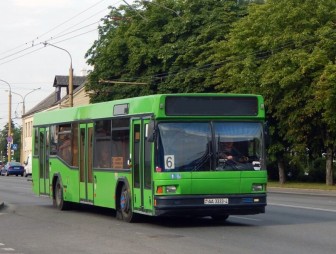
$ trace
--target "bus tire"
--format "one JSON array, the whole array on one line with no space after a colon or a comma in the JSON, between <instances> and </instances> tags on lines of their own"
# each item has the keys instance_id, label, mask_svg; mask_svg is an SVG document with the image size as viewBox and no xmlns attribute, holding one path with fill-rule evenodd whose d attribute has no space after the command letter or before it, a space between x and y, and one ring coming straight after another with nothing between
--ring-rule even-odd
<instances>
[{"instance_id":1,"label":"bus tire","mask_svg":"<svg viewBox=\"0 0 336 254\"><path fill-rule=\"evenodd\" d=\"M59 178L57 178L56 183L54 187L54 195L53 202L54 206L60 210L67 210L69 207L69 203L66 201L64 201L63 194L63 187Z\"/></svg>"},{"instance_id":2,"label":"bus tire","mask_svg":"<svg viewBox=\"0 0 336 254\"><path fill-rule=\"evenodd\" d=\"M133 213L131 201L131 196L126 184L123 184L120 194L119 201L119 208L117 212L117 218L120 219L121 219L126 222L134 222L135 218L135 214Z\"/></svg>"}]
</instances>

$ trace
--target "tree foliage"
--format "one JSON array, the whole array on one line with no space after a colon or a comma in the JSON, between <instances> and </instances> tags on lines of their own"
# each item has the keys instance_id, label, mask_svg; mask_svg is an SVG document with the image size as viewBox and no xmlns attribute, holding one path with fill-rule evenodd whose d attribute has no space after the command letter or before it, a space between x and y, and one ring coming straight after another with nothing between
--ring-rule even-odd
<instances>
[{"instance_id":1,"label":"tree foliage","mask_svg":"<svg viewBox=\"0 0 336 254\"><path fill-rule=\"evenodd\" d=\"M277 138L270 150L280 162L288 151L305 152L306 147L319 154L329 149L334 150L335 132L334 124L335 118L331 111L335 102L335 79L334 68L336 52L334 43L336 34L335 26L336 2L332 0L317 1L309 0L294 1L286 0L269 0L263 5L252 5L249 9L249 15L235 23L228 42L221 42L221 49L217 55L217 59L225 59L225 63L217 72L216 84L219 91L254 92L263 94L265 98L273 136ZM332 175L326 182L331 183ZM332 162L332 151L329 158Z\"/></svg>"},{"instance_id":2,"label":"tree foliage","mask_svg":"<svg viewBox=\"0 0 336 254\"><path fill-rule=\"evenodd\" d=\"M11 158L16 161L20 161L20 156L21 136L21 129L15 126L13 122L12 123L12 132L13 142L16 144L18 144L18 150L14 152L14 156ZM5 161L7 161L7 146L8 128L8 124L4 126L4 127L0 132L0 150L3 157L5 157ZM3 159L4 158L0 158L1 162Z\"/></svg>"},{"instance_id":3,"label":"tree foliage","mask_svg":"<svg viewBox=\"0 0 336 254\"><path fill-rule=\"evenodd\" d=\"M87 52L88 63L95 67L89 76L89 82L85 89L91 92L91 102L95 102L156 93L197 92L233 92L262 94L265 99L272 143L269 149L270 158L278 162L281 182L285 182L285 164L297 154L307 154L314 157L321 157L322 152L327 154L326 179L327 184L332 184L332 161L335 150L336 126L335 106L336 102L336 46L335 42L336 32L336 2L332 0L302 0L296 1L282 0L253 1L235 0L155 0L151 1L138 1L132 6L124 5L117 8L112 8L109 16L103 19L104 23L99 29L99 38ZM129 83L116 83L121 81Z\"/></svg>"},{"instance_id":4,"label":"tree foliage","mask_svg":"<svg viewBox=\"0 0 336 254\"><path fill-rule=\"evenodd\" d=\"M232 24L246 13L246 4L237 4L237 1L227 0L216 1L210 0L156 0L152 1L139 1L131 7L122 5L118 8L112 8L109 17L104 18L104 24L100 29L100 37L87 53L88 63L95 67L89 76L88 90L94 91L91 96L91 101L95 102L134 96L158 93L191 92L209 92L214 90L209 81L216 66L212 64L211 55L215 54L217 43L226 39ZM101 80L118 81L126 81L130 84L107 84L100 82ZM146 85L133 84L131 82L146 83Z\"/></svg>"}]
</instances>

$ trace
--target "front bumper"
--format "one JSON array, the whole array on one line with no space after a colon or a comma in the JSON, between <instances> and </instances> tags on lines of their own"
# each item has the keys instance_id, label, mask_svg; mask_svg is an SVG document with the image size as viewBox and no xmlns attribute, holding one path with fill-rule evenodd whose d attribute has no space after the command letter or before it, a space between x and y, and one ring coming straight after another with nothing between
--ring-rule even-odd
<instances>
[{"instance_id":1,"label":"front bumper","mask_svg":"<svg viewBox=\"0 0 336 254\"><path fill-rule=\"evenodd\" d=\"M267 204L266 198L266 194L247 194L242 195L189 195L167 196L154 196L154 203L155 215L160 216L197 216L228 215L245 215L265 213L265 208ZM227 200L227 203L223 204L210 204L204 200Z\"/></svg>"}]
</instances>

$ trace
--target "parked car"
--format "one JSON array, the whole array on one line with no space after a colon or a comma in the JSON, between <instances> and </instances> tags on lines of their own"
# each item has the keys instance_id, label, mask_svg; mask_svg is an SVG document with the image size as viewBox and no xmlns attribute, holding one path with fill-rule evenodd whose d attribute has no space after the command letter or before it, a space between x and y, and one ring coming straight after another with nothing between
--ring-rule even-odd
<instances>
[{"instance_id":1,"label":"parked car","mask_svg":"<svg viewBox=\"0 0 336 254\"><path fill-rule=\"evenodd\" d=\"M19 175L24 176L24 167L18 162L8 162L1 170L1 175L9 176L10 175L14 175L18 176Z\"/></svg>"},{"instance_id":2,"label":"parked car","mask_svg":"<svg viewBox=\"0 0 336 254\"><path fill-rule=\"evenodd\" d=\"M26 160L25 162L24 160L25 170L25 174L24 172L25 177L30 176L28 175L32 175L32 156L33 155L29 154Z\"/></svg>"}]
</instances>

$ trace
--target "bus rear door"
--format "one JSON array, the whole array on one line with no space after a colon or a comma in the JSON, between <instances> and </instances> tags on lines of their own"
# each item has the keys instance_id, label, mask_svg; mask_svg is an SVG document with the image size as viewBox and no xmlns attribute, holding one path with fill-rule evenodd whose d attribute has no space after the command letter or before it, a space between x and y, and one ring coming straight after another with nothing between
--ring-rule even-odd
<instances>
[{"instance_id":1,"label":"bus rear door","mask_svg":"<svg viewBox=\"0 0 336 254\"><path fill-rule=\"evenodd\" d=\"M152 144L154 143L148 142L148 136L147 138L148 130L149 119L140 118L136 119L132 119L132 158L133 186L133 206L134 210L139 211L146 214L151 214L153 209L152 186Z\"/></svg>"},{"instance_id":2,"label":"bus rear door","mask_svg":"<svg viewBox=\"0 0 336 254\"><path fill-rule=\"evenodd\" d=\"M93 141L93 126L92 122L87 124L80 124L80 139L79 150L80 148L79 154L80 160L79 158L80 184L80 202L85 203L93 203L93 178L92 163Z\"/></svg>"},{"instance_id":3,"label":"bus rear door","mask_svg":"<svg viewBox=\"0 0 336 254\"><path fill-rule=\"evenodd\" d=\"M38 152L39 160L39 193L43 195L49 195L50 191L49 169L49 128L39 128L39 154Z\"/></svg>"}]
</instances>

